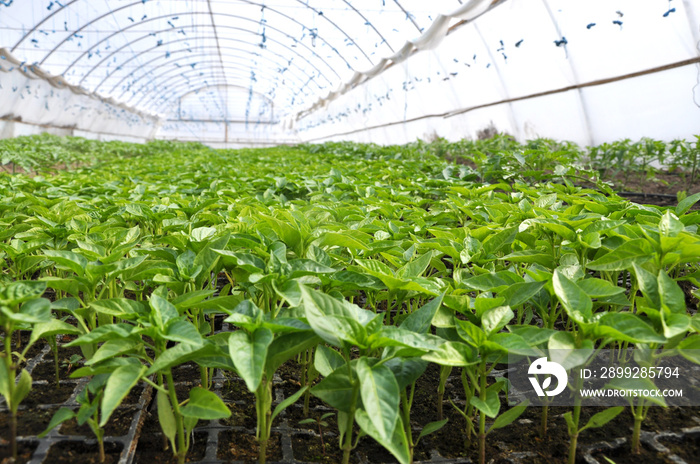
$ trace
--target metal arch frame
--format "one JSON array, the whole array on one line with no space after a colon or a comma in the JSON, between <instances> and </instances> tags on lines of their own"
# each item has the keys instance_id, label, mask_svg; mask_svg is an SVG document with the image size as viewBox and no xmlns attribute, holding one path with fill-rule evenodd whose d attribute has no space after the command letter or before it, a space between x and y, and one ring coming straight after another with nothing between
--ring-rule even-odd
<instances>
[{"instance_id":1,"label":"metal arch frame","mask_svg":"<svg viewBox=\"0 0 700 464\"><path fill-rule=\"evenodd\" d=\"M300 70L301 74L296 73L295 70L290 69L289 71L296 81L303 81L302 76L307 77L313 77L312 75L306 74L302 68L298 66L293 67ZM161 64L158 66L149 70L150 71L127 85L129 88L140 80L148 75L150 75L157 70L172 63L167 62ZM263 61L265 61L274 66L278 67L281 65L270 58L260 55L255 55ZM201 59L209 57L211 56L208 54L197 54L188 56L188 58L197 58ZM222 47L222 50L233 51L240 51L245 53L245 50L237 48L227 47ZM247 57L232 54L228 54L225 56L245 60ZM116 98L119 100L129 91L124 89L120 95ZM156 79L164 74L160 74L153 79ZM208 61L205 63L209 64L212 62ZM320 89L321 85L317 84Z\"/></svg>"},{"instance_id":2,"label":"metal arch frame","mask_svg":"<svg viewBox=\"0 0 700 464\"><path fill-rule=\"evenodd\" d=\"M160 86L162 87L162 91L157 93L144 93L139 100L131 105L137 107L142 104L140 103L151 104L161 96L167 90L172 92L172 89L168 85L174 80L179 78L190 79L186 74L198 71L196 70L186 70L169 76L165 80L161 81ZM229 75L227 74L223 77L235 77L239 79L245 79L250 77L244 72L243 74ZM300 92L292 93L293 98ZM232 69L238 70L238 68L234 68Z\"/></svg>"},{"instance_id":3,"label":"metal arch frame","mask_svg":"<svg viewBox=\"0 0 700 464\"><path fill-rule=\"evenodd\" d=\"M214 49L217 47L213 45L204 45L197 47L192 47L188 49L184 49L178 50L171 52L171 55L177 53L183 53L189 50L195 50L199 51L209 49ZM152 68L149 71L130 83L132 85L142 79L148 76L150 72L154 70L172 63L174 62L169 61ZM116 90L126 79L133 75L134 71L133 71L122 77L122 79L113 86L110 92L110 94ZM223 48L226 50L233 50L238 51L242 49L237 48ZM210 55L199 54L198 56L208 56ZM100 85L107 79L113 75L109 75ZM317 82L317 86L321 87ZM230 40L236 40L235 38ZM308 76L311 78L314 76ZM98 86L95 90L100 87ZM163 59L162 57L158 59Z\"/></svg>"},{"instance_id":4,"label":"metal arch frame","mask_svg":"<svg viewBox=\"0 0 700 464\"><path fill-rule=\"evenodd\" d=\"M207 88L222 87L229 87L243 90L247 92L251 91L248 87L225 83L227 84L222 84L208 85L193 89L179 96L178 99L182 100L184 98L193 93L195 93ZM255 94L266 100L274 107L274 100L267 96L263 93L255 91L251 93Z\"/></svg>"},{"instance_id":5,"label":"metal arch frame","mask_svg":"<svg viewBox=\"0 0 700 464\"><path fill-rule=\"evenodd\" d=\"M398 0L393 0L394 2L399 8L406 16L411 22L420 34L422 31L420 27L417 23L412 17L410 13L400 4Z\"/></svg>"},{"instance_id":6,"label":"metal arch frame","mask_svg":"<svg viewBox=\"0 0 700 464\"><path fill-rule=\"evenodd\" d=\"M150 18L136 23L136 22L107 36L88 49L75 60L62 74L64 74L93 49L116 35L123 33L123 31L142 25L149 22L172 17L173 15L182 16L188 16L209 15L209 12L186 12L182 13L173 13ZM318 36L320 40L328 46L348 67L352 68L349 63L340 52L321 36ZM216 16L231 17L241 19L259 24L261 23L252 19L228 13L217 13ZM308 29L308 27L285 14L273 9L265 7L291 21L305 29ZM305 45L301 44L314 56L323 62L329 69L333 70L333 67L328 63L318 54ZM267 25L265 26L280 33L291 39L296 43L301 43L295 38L274 27ZM42 63L61 45L67 41L65 39L43 58ZM82 27L81 30L88 25L100 20L108 15L105 14ZM246 0L238 0L251 4L260 6L260 4ZM196 26L183 26L178 29L186 28L191 28ZM134 42L130 40L125 46ZM228 28L231 26L216 26ZM79 31L75 31L70 37ZM127 6L132 6L135 4L131 4ZM114 52L108 56L111 56Z\"/></svg>"},{"instance_id":7,"label":"metal arch frame","mask_svg":"<svg viewBox=\"0 0 700 464\"><path fill-rule=\"evenodd\" d=\"M24 35L20 39L11 49L12 52L28 38L32 34L36 32L41 25L79 0L73 0L65 5L62 5L43 19ZM248 0L238 0L249 4L263 7L307 29L307 27L289 16L275 9L265 5ZM369 62L373 64L371 60L364 51L353 39L349 37L345 31L323 14L322 16L337 29L341 31L362 53ZM390 45L374 26L372 22L368 21L358 10L351 5L346 0L342 0L354 11L362 17L379 36L386 45L393 51ZM350 69L353 69L336 47L332 47L322 36L317 36L326 44L343 60ZM405 13L420 33L420 28L407 11L398 0L393 0L396 5ZM112 14L115 10L110 10L110 12L97 18L79 29L81 30L88 25L103 18L109 14ZM95 45L96 47L100 43L122 32L124 29L121 30L107 37ZM319 11L301 2L301 0L296 1L320 15ZM116 10L117 11L123 8L138 5L139 1L134 3L127 5ZM168 16L181 15L174 13L169 15L158 17L158 20ZM77 59L80 59L94 47L93 46ZM74 31L69 37L73 36L78 31ZM59 46L64 43L68 39L64 39ZM202 14L209 14L205 12L196 12ZM49 57L47 54L42 61ZM143 21L138 23L134 23L134 25L143 23ZM58 46L49 53L51 54ZM191 12L187 14L194 14L195 12Z\"/></svg>"},{"instance_id":8,"label":"metal arch frame","mask_svg":"<svg viewBox=\"0 0 700 464\"><path fill-rule=\"evenodd\" d=\"M26 39L32 34L36 32L40 26L57 14L80 0L73 0L65 5L60 5L60 8L58 8L39 22L33 28L20 38L20 40L14 45L10 51L14 52L17 47Z\"/></svg>"},{"instance_id":9,"label":"metal arch frame","mask_svg":"<svg viewBox=\"0 0 700 464\"><path fill-rule=\"evenodd\" d=\"M183 94L178 97L178 119L181 120L180 114L182 102L187 96L197 93L205 89L211 89L223 87L239 89L246 92L250 92L250 89L242 86L234 85L223 83L217 83L212 85L208 84L189 91ZM267 96L259 92L255 92L251 92L269 103L270 107L270 118L268 122L272 123L274 120L275 105L273 100ZM228 118L223 121L228 122Z\"/></svg>"},{"instance_id":10,"label":"metal arch frame","mask_svg":"<svg viewBox=\"0 0 700 464\"><path fill-rule=\"evenodd\" d=\"M154 106L153 111L157 113L160 109L164 107L173 101L172 99L168 99L167 97L162 96L158 98L163 101L156 101L156 106ZM172 91L180 90L181 87L187 88L191 88L191 82L184 82L186 83L176 85L176 86L171 88L171 92ZM231 85L226 81L222 81L220 82L216 81L216 84L209 84L201 88L205 88L208 86L227 85ZM258 92L255 93L265 97L265 94ZM215 77L215 79L220 79L220 77Z\"/></svg>"},{"instance_id":11,"label":"metal arch frame","mask_svg":"<svg viewBox=\"0 0 700 464\"><path fill-rule=\"evenodd\" d=\"M369 24L369 25L381 39L383 44L384 44L388 47L392 54L396 51L393 48L383 35L375 28L374 24L370 21L356 8L347 0L341 0L365 21L365 24Z\"/></svg>"},{"instance_id":12,"label":"metal arch frame","mask_svg":"<svg viewBox=\"0 0 700 464\"><path fill-rule=\"evenodd\" d=\"M152 98L152 101L149 103L155 103L153 110L157 112L159 110L173 100L161 94L156 98ZM184 87L188 88L192 85L191 80L199 80L201 76L194 76L190 77L182 74L178 74L177 76L173 76L173 79L177 78L181 78L186 81ZM181 89L179 88L184 86L178 83L176 85L169 87L171 93ZM229 85L229 80L223 80L221 81L227 85ZM221 79L222 76L214 76L214 79ZM202 82L207 81L207 78L201 77ZM261 92L255 92L259 94ZM228 76L223 76L224 78ZM293 97L297 96L295 94Z\"/></svg>"},{"instance_id":13,"label":"metal arch frame","mask_svg":"<svg viewBox=\"0 0 700 464\"><path fill-rule=\"evenodd\" d=\"M326 77L324 73L306 57L297 51L277 40L270 38L269 40L283 47L298 56L312 67L330 83L332 83L330 79ZM113 52L105 57L85 74L82 77L78 84L81 85L88 76L103 63L113 57L116 52ZM156 45L131 56L128 60L122 62L117 68L118 68L138 57L159 47L160 46ZM312 55L318 58L339 78L339 76L335 70L316 53L309 49L306 45L302 44L307 50L311 51ZM256 36L260 35L256 31L230 26L221 26L230 29L239 30ZM111 73L93 90L94 92L100 87L111 77ZM134 42L129 42L121 47L119 51L128 46ZM296 39L280 31L284 35L294 40L299 43ZM250 45L256 45L256 44L239 40L241 42ZM190 37L183 40L192 40Z\"/></svg>"},{"instance_id":14,"label":"metal arch frame","mask_svg":"<svg viewBox=\"0 0 700 464\"><path fill-rule=\"evenodd\" d=\"M132 105L137 107L150 92L144 92L147 88L148 84L144 84L136 90L133 90L133 95L123 100L127 104L135 98L137 98L137 94L141 93L143 96ZM164 72L152 78L149 83L159 86L163 84L156 84L162 78L168 78L175 73L180 75L183 70L178 68L177 69L169 68ZM229 69L245 69L244 67L238 68L228 65L228 63L224 63L222 68ZM125 89L120 96L119 99L125 94L131 91L131 88L135 82L128 85L129 89ZM306 82L298 76L294 75L294 81L302 84ZM209 64L216 63L216 60L210 60L202 63ZM210 55L197 55L199 57L208 56ZM235 58L246 59L243 57L237 57ZM237 60L234 64L240 64ZM154 95L158 95L157 91Z\"/></svg>"},{"instance_id":15,"label":"metal arch frame","mask_svg":"<svg viewBox=\"0 0 700 464\"><path fill-rule=\"evenodd\" d=\"M353 45L357 47L365 58L370 64L372 66L375 64L360 46L356 43L354 39L347 34L344 29L340 28L336 23L328 18L324 13L317 9L308 5L301 0L296 0L296 2L303 5L307 8L310 9L319 16L323 17L327 21L334 27L342 33ZM268 6L261 5L265 8ZM312 29L307 27L306 27L306 29ZM246 0L240 0L243 1L248 1Z\"/></svg>"},{"instance_id":16,"label":"metal arch frame","mask_svg":"<svg viewBox=\"0 0 700 464\"><path fill-rule=\"evenodd\" d=\"M144 85L135 90L134 90L132 96L125 100L127 102L136 98L139 93L144 94L141 98L135 105L139 105L147 95L151 94L155 96L160 94L160 92L153 93L151 92L147 92L146 85ZM163 73L156 77L157 80L163 77L169 77L168 75L174 72L181 71L183 70L175 70L169 69L167 72ZM304 81L296 76L295 77L295 82L303 83ZM227 66L225 62L222 69L231 69L233 66ZM122 94L123 95L132 90L125 90ZM207 63L215 63L215 61L211 61ZM277 86L273 87L277 89ZM233 86L233 84L230 85Z\"/></svg>"},{"instance_id":17,"label":"metal arch frame","mask_svg":"<svg viewBox=\"0 0 700 464\"><path fill-rule=\"evenodd\" d=\"M204 81L211 80L211 82L207 82L207 84L199 88L199 89L211 87L228 86L228 83L223 76L216 76L212 79L202 79L200 80L199 76L194 76L190 81L183 83L185 85L180 85L173 87L173 90L179 89L180 87L191 88L194 80L194 85L199 85L200 83L204 83ZM153 107L153 111L157 113L161 112L163 108L165 108L169 105L173 104L176 100L170 98L162 97L164 100L160 102L156 101L156 106ZM264 96L265 95L258 92L256 94Z\"/></svg>"}]
</instances>

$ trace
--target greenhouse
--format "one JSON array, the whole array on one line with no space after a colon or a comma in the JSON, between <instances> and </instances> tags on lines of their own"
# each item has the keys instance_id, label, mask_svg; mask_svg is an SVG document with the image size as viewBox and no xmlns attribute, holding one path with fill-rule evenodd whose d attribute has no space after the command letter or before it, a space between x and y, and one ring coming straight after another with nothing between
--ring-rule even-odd
<instances>
[{"instance_id":1,"label":"greenhouse","mask_svg":"<svg viewBox=\"0 0 700 464\"><path fill-rule=\"evenodd\" d=\"M0 0L0 464L262 463L700 464L700 4L694 0L91 0Z\"/></svg>"}]
</instances>

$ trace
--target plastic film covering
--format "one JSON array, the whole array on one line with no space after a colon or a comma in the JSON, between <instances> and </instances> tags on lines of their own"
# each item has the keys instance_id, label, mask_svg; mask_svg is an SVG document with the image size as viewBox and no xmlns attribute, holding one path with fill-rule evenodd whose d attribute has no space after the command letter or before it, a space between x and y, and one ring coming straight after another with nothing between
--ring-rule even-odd
<instances>
[{"instance_id":1,"label":"plastic film covering","mask_svg":"<svg viewBox=\"0 0 700 464\"><path fill-rule=\"evenodd\" d=\"M295 122L301 138L308 141L353 140L384 144L409 142L416 139L476 137L497 131L506 132L522 140L539 136L571 140L584 144L595 144L623 138L655 137L660 139L691 138L696 133L700 119L699 48L700 7L695 2L674 0L624 1L509 0L490 6L486 11L474 10L474 19L460 23L452 19L447 34L436 49L410 53L408 58L391 63L382 73L367 77L363 85L349 85L347 89L317 103L311 111L300 113ZM464 6L482 6L478 1Z\"/></svg>"},{"instance_id":2,"label":"plastic film covering","mask_svg":"<svg viewBox=\"0 0 700 464\"><path fill-rule=\"evenodd\" d=\"M262 143L273 141L288 127L278 122L308 108L360 74L365 79L367 69L373 75L382 71L390 60L384 59L398 53L407 56L416 45L407 46L407 40L445 27L443 12L461 8L464 0L442 0L435 5L419 0L79 0L42 0L34 1L0 0L0 43L22 62L103 98L116 100L127 107L158 116L163 120L161 136L172 137L180 133L184 139L204 126L203 142L226 141L230 131L209 130L234 126L234 133L249 130ZM283 138L298 140L293 133L287 132ZM254 129L264 127L268 135Z\"/></svg>"},{"instance_id":3,"label":"plastic film covering","mask_svg":"<svg viewBox=\"0 0 700 464\"><path fill-rule=\"evenodd\" d=\"M37 127L98 134L102 137L166 138L201 141L216 146L264 145L338 139L396 143L439 136L454 139L477 136L486 129L507 132L521 139L540 136L575 140L583 144L645 136L667 139L692 136L700 119L698 74L699 8L695 0L405 0L0 0L0 47L5 47L0 73L1 137L29 122Z\"/></svg>"}]
</instances>

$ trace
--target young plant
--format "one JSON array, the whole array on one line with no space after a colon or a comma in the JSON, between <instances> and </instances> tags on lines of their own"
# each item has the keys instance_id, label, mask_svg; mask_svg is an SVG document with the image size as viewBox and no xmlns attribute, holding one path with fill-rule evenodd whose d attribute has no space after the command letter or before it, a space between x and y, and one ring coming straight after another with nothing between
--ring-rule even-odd
<instances>
[{"instance_id":1,"label":"young plant","mask_svg":"<svg viewBox=\"0 0 700 464\"><path fill-rule=\"evenodd\" d=\"M304 313L309 324L320 338L338 348L340 352L321 346L316 351L315 367L325 378L311 389L314 395L338 410L338 422L340 434L340 447L343 451L343 464L348 464L351 452L362 435L369 435L388 450L403 464L408 464L411 459L408 439L400 410L401 397L399 384L394 373L385 363L396 357L416 357L435 349L441 341L436 337L396 327L384 327L384 314L376 314L350 303L302 286L301 290ZM355 438L353 429L356 422L362 432Z\"/></svg>"},{"instance_id":2,"label":"young plant","mask_svg":"<svg viewBox=\"0 0 700 464\"><path fill-rule=\"evenodd\" d=\"M325 420L335 415L331 411L330 413L326 413L319 417L315 419L311 418L304 419L298 422L301 425L316 424L318 429L322 452L324 456L326 455L324 442L323 435L323 430L328 427L328 422Z\"/></svg>"},{"instance_id":3,"label":"young plant","mask_svg":"<svg viewBox=\"0 0 700 464\"><path fill-rule=\"evenodd\" d=\"M122 391L128 392L132 386L133 376L129 380L116 373L120 378L118 383L112 382L108 392L106 387L111 374L98 374L91 379L75 400L81 405L77 412L65 407L61 408L55 413L46 429L38 435L39 439L46 436L49 432L62 423L75 418L79 426L87 424L97 439L100 463L105 462L104 436L105 432L103 427L109 419L114 409L124 399L119 397ZM126 380L123 385L121 380ZM106 393L110 395L106 398Z\"/></svg>"},{"instance_id":4,"label":"young plant","mask_svg":"<svg viewBox=\"0 0 700 464\"><path fill-rule=\"evenodd\" d=\"M4 346L0 358L0 393L4 398L10 412L10 442L12 458L17 459L17 412L20 404L30 392L33 380L27 370L19 368L19 364L24 361L28 350L40 337L31 338L21 353L12 350L12 337L17 329L30 329L37 325L51 322L51 305L48 299L40 298L46 288L46 284L42 282L30 281L20 281L0 286L0 324L4 333ZM19 369L19 379L16 373Z\"/></svg>"},{"instance_id":5,"label":"young plant","mask_svg":"<svg viewBox=\"0 0 700 464\"><path fill-rule=\"evenodd\" d=\"M226 320L242 329L230 334L228 342L230 356L236 371L245 382L248 389L255 394L257 422L256 436L259 446L259 462L264 464L266 460L267 448L273 421L284 409L296 402L305 391L305 387L286 399L272 411L272 389L274 373L282 364L314 346L320 341L309 327L297 319L280 317L273 319L249 300L243 300Z\"/></svg>"}]
</instances>

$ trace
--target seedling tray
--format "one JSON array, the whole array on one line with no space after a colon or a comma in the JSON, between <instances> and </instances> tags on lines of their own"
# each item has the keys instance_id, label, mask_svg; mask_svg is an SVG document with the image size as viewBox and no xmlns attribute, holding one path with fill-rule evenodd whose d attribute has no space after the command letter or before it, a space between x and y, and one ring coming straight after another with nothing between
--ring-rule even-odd
<instances>
[{"instance_id":1,"label":"seedling tray","mask_svg":"<svg viewBox=\"0 0 700 464\"><path fill-rule=\"evenodd\" d=\"M30 453L26 452L18 461L30 464L52 463L56 461L58 455L75 455L76 448L93 449L97 453L97 440L86 426L78 428L74 422L67 422L49 432L45 437L39 438L35 435L23 434L22 426L18 427L18 449L35 448ZM112 418L119 417L121 425L117 428L125 432L117 436L109 436L112 420L106 426L107 433L104 438L107 461L117 464L128 464L132 462L144 418L143 412L150 401L153 389L148 385L137 386L113 414ZM54 412L62 407L76 409L80 406L75 400L90 379L61 379L58 388L60 392L70 391L65 401L47 403L36 397L40 395L42 390L55 388L55 382L51 380L33 380L31 396L34 392L34 400L21 404L18 413L22 415L40 412L43 423L38 422L37 434L44 430ZM47 344L37 355L27 361L25 368L31 373L40 366L48 363L53 370L53 361L50 348ZM3 400L0 404L0 413L10 414Z\"/></svg>"}]
</instances>

